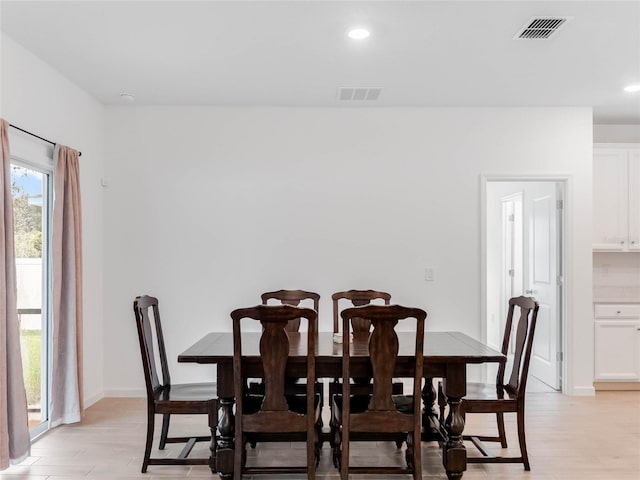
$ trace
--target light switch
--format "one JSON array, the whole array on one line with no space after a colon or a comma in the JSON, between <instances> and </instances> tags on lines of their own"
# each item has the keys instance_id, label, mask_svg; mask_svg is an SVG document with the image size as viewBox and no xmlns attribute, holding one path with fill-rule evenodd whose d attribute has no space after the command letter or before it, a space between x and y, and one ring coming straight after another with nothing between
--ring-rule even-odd
<instances>
[{"instance_id":1,"label":"light switch","mask_svg":"<svg viewBox=\"0 0 640 480\"><path fill-rule=\"evenodd\" d=\"M429 267L425 268L425 281L434 281L434 269Z\"/></svg>"}]
</instances>

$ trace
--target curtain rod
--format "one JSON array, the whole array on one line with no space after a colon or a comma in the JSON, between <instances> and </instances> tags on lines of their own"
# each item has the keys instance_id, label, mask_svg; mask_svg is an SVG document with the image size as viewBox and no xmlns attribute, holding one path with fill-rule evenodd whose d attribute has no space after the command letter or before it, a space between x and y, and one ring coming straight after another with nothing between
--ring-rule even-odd
<instances>
[{"instance_id":1,"label":"curtain rod","mask_svg":"<svg viewBox=\"0 0 640 480\"><path fill-rule=\"evenodd\" d=\"M45 142L55 146L57 144L56 143L37 135L33 133L16 126L12 124L9 124L9 126L15 129L34 137ZM79 156L83 155L81 154L83 153L79 152Z\"/></svg>"}]
</instances>

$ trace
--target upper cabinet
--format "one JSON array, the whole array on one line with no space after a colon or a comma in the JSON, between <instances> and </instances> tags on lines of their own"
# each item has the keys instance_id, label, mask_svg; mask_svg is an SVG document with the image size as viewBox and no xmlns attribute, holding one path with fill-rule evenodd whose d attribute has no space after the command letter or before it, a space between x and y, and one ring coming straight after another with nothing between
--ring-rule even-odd
<instances>
[{"instance_id":1,"label":"upper cabinet","mask_svg":"<svg viewBox=\"0 0 640 480\"><path fill-rule=\"evenodd\" d=\"M629 151L629 240L629 250L640 251L640 147Z\"/></svg>"},{"instance_id":2,"label":"upper cabinet","mask_svg":"<svg viewBox=\"0 0 640 480\"><path fill-rule=\"evenodd\" d=\"M597 145L594 149L593 188L593 220L594 226L593 249L597 251L640 251L640 145L630 144L622 145Z\"/></svg>"}]
</instances>

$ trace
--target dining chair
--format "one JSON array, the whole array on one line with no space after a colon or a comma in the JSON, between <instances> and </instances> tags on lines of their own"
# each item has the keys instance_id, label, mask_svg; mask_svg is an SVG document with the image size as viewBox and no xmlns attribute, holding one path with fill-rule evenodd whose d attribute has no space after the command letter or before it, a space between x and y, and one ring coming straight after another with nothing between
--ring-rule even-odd
<instances>
[{"instance_id":1,"label":"dining chair","mask_svg":"<svg viewBox=\"0 0 640 480\"><path fill-rule=\"evenodd\" d=\"M299 306L302 301L309 300L313 302L313 308L319 316L319 305L320 295L316 293L302 290L277 290L279 291L266 292L261 295L262 304L267 305L270 300L276 300L284 305ZM305 384L297 382L301 379L294 377L287 377L287 393L305 393ZM300 318L290 320L287 326L287 331L295 332L299 332L300 326ZM316 393L320 393L321 407L323 406L324 392L324 384L320 381L316 379ZM252 384L252 391L263 389L258 385Z\"/></svg>"},{"instance_id":2,"label":"dining chair","mask_svg":"<svg viewBox=\"0 0 640 480\"><path fill-rule=\"evenodd\" d=\"M340 323L339 318L341 303L346 303L352 307L368 305L377 300L383 301L385 305L390 305L391 295L386 292L371 290L353 290L337 292L332 295L333 311L333 330L334 334L340 333ZM371 394L371 378L367 377L360 378L352 378L352 391L355 395L359 393L366 395ZM369 332L371 325L368 320L361 318L353 318L350 323L350 328L353 333L365 332ZM335 394L340 393L342 380L337 378L329 383L329 400ZM400 381L393 381L393 394L403 394L404 384ZM398 448L401 448L405 436L401 436L394 440ZM333 408L331 401L329 409ZM329 417L332 419L333 415Z\"/></svg>"},{"instance_id":3,"label":"dining chair","mask_svg":"<svg viewBox=\"0 0 640 480\"><path fill-rule=\"evenodd\" d=\"M234 392L236 401L235 428L234 480L240 480L243 473L262 474L305 473L308 479L315 480L315 470L319 457L319 442L320 395L314 392L315 374L315 355L317 339L317 312L311 309L285 305L259 305L254 307L237 309L232 312L234 352L233 360L234 376ZM246 446L248 434L260 441L291 441L292 437L306 443L307 462L305 467L287 466L246 466ZM306 337L306 391L304 395L286 393L286 385L288 359L291 346L290 341L295 335L299 339ZM243 339L241 324L243 320L259 321L262 327L259 344L259 358L250 359L243 355ZM264 374L264 395L249 394L244 387L247 377L246 368L251 359L258 364ZM307 319L308 326L306 335L287 331L287 326L292 319Z\"/></svg>"},{"instance_id":4,"label":"dining chair","mask_svg":"<svg viewBox=\"0 0 640 480\"><path fill-rule=\"evenodd\" d=\"M148 465L209 465L213 473L216 469L215 458L187 458L197 441L211 441L211 446L215 445L216 438L218 402L216 396L216 386L212 383L171 384L157 298L145 295L136 297L133 303L141 354L147 394L147 428L145 450L141 472L146 473ZM211 436L168 437L170 418L171 414L208 414L208 425L211 431ZM163 420L159 445L160 451L165 448L166 443L187 443L176 458L150 458L152 447L156 414L163 415Z\"/></svg>"},{"instance_id":5,"label":"dining chair","mask_svg":"<svg viewBox=\"0 0 640 480\"><path fill-rule=\"evenodd\" d=\"M263 305L268 305L270 300L276 300L279 304L284 305L299 306L301 302L307 301L311 301L314 309L319 316L319 305L320 295L316 293L303 290L288 290L282 289L276 291L266 292L261 295L261 300ZM296 377L287 377L285 386L287 394L306 394L306 382L301 383L301 379ZM249 389L250 393L259 394L264 394L264 385L262 380L254 381L249 380ZM316 391L320 396L320 408L322 409L324 405L324 383L319 380L315 381ZM288 322L286 330L292 332L299 332L300 326L300 318L296 318ZM250 437L249 443L253 449L256 445L254 439ZM320 418L320 426L322 426L322 418ZM322 447L322 440L319 446Z\"/></svg>"},{"instance_id":6,"label":"dining chair","mask_svg":"<svg viewBox=\"0 0 640 480\"><path fill-rule=\"evenodd\" d=\"M505 384L505 363L501 364L498 371L495 385L472 383L467 384L467 394L462 401L463 415L474 413L496 413L498 436L464 435L463 439L472 442L482 455L481 457L467 457L467 463L523 463L525 471L531 470L527 452L525 430L525 393L539 306L537 301L531 297L519 296L510 299L501 352L508 356L514 322L514 316L518 308L518 318L515 325L515 336L513 362L509 376ZM504 413L516 413L518 436L521 456L515 457L494 456L489 453L482 442L499 442L502 448L507 448L507 442L504 421ZM445 419L443 401L446 405L446 398L440 382L439 387L440 421L451 422L450 418Z\"/></svg>"},{"instance_id":7,"label":"dining chair","mask_svg":"<svg viewBox=\"0 0 640 480\"><path fill-rule=\"evenodd\" d=\"M367 395L353 395L351 382L342 382L342 392L333 396L331 400L333 405L332 416L334 443L333 455L334 463L339 469L342 480L347 480L350 473L367 474L412 474L414 479L422 479L421 454L421 392L423 368L424 325L426 316L425 310L394 305L369 305L347 309L341 312L343 341L342 378L351 378L350 361L349 324L354 318L365 320L371 324L371 333L365 332L354 333L354 335L369 335L368 347L373 381L371 393ZM350 442L358 432L366 435L359 440L371 440L376 433L392 434L401 433L406 435L407 445L405 456L407 466L365 466L351 467L349 463ZM399 322L408 319L415 319L415 368L413 374L413 395L394 395L392 386L394 369L398 358L399 343L395 328Z\"/></svg>"},{"instance_id":8,"label":"dining chair","mask_svg":"<svg viewBox=\"0 0 640 480\"><path fill-rule=\"evenodd\" d=\"M372 301L379 300L383 300L385 305L389 305L392 296L386 292L371 290L353 290L337 292L332 295L333 309L333 332L338 334L340 330L339 311L339 305L341 300L350 302L351 306L362 306L371 304ZM351 328L354 332L369 331L370 327L370 323L366 320L358 318L354 318L351 323Z\"/></svg>"},{"instance_id":9,"label":"dining chair","mask_svg":"<svg viewBox=\"0 0 640 480\"><path fill-rule=\"evenodd\" d=\"M299 306L301 301L309 300L313 302L313 309L317 312L319 312L319 305L320 295L316 293L302 290L281 290L266 292L261 295L261 300L263 305L269 304L269 300L275 300L283 304L295 306ZM299 331L300 323L300 318L289 321L287 328L288 331Z\"/></svg>"}]
</instances>

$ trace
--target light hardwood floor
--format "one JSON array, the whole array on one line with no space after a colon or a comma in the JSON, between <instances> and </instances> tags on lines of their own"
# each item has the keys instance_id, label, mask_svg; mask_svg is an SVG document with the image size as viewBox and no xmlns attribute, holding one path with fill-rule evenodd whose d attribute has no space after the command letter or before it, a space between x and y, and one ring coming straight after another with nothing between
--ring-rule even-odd
<instances>
[{"instance_id":1,"label":"light hardwood floor","mask_svg":"<svg viewBox=\"0 0 640 480\"><path fill-rule=\"evenodd\" d=\"M569 397L554 393L529 393L527 400L527 432L532 471L526 473L519 464L469 465L463 479L512 480L524 479L531 480L640 480L640 392L600 392L594 397ZM83 424L60 427L51 431L33 444L32 456L22 463L0 473L0 479L61 480L111 480L184 478L198 480L214 478L204 466L189 467L151 466L147 474L139 473L144 442L146 419L144 399L102 399L88 409ZM391 443L355 444L352 448L353 462L401 462L404 454ZM304 461L303 445L264 444L249 452L250 461L257 460L271 462L299 457L302 465ZM435 443L422 443L424 480L447 479L443 472L440 449ZM205 421L201 416L172 417L172 433L198 430L206 434ZM468 418L465 434L495 429L494 416L475 415ZM325 444L318 472L318 479L336 479L339 475L330 463L330 449ZM510 446L518 450L514 419L507 415L507 433ZM207 455L206 445L200 443L191 455ZM166 454L175 455L182 445L167 445ZM299 476L283 476L269 477L253 476L257 478L303 478ZM353 478L385 478L385 476L354 476ZM475 455L472 445L468 445L469 455Z\"/></svg>"}]
</instances>

